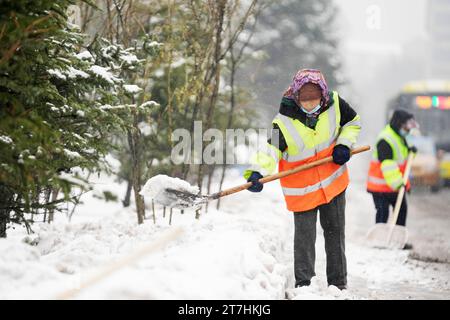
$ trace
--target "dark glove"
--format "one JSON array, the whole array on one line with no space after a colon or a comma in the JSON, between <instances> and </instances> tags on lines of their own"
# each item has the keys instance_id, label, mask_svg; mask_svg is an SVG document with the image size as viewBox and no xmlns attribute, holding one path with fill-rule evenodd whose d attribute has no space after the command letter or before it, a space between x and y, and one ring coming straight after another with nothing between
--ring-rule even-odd
<instances>
[{"instance_id":1,"label":"dark glove","mask_svg":"<svg viewBox=\"0 0 450 320\"><path fill-rule=\"evenodd\" d=\"M333 162L339 165L342 165L346 163L350 158L350 150L347 146L343 145L336 145L333 150L332 156L333 158Z\"/></svg>"},{"instance_id":2,"label":"dark glove","mask_svg":"<svg viewBox=\"0 0 450 320\"><path fill-rule=\"evenodd\" d=\"M252 186L251 186L247 189L252 192L258 192L262 191L263 187L263 184L258 181L259 179L263 177L259 172L253 171L249 178L248 178L247 182L252 182Z\"/></svg>"},{"instance_id":3,"label":"dark glove","mask_svg":"<svg viewBox=\"0 0 450 320\"><path fill-rule=\"evenodd\" d=\"M418 149L414 146L410 146L408 149L409 152L416 153L418 152Z\"/></svg>"},{"instance_id":4,"label":"dark glove","mask_svg":"<svg viewBox=\"0 0 450 320\"><path fill-rule=\"evenodd\" d=\"M406 185L403 183L397 188L396 192L400 192L400 190L403 186L405 188L405 192L409 194L411 193L411 189L407 189Z\"/></svg>"}]
</instances>

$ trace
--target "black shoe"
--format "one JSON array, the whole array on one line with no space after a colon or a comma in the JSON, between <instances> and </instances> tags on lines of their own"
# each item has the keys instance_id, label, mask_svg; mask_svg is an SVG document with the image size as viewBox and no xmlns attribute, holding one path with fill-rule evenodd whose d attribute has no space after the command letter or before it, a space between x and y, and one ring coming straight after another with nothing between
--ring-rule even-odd
<instances>
[{"instance_id":1,"label":"black shoe","mask_svg":"<svg viewBox=\"0 0 450 320\"><path fill-rule=\"evenodd\" d=\"M297 283L296 282L295 288L303 287L305 286L309 286L311 283L311 281L307 280L303 281L301 281Z\"/></svg>"},{"instance_id":2,"label":"black shoe","mask_svg":"<svg viewBox=\"0 0 450 320\"><path fill-rule=\"evenodd\" d=\"M409 250L413 249L413 245L410 243L406 243L403 248L403 250Z\"/></svg>"}]
</instances>

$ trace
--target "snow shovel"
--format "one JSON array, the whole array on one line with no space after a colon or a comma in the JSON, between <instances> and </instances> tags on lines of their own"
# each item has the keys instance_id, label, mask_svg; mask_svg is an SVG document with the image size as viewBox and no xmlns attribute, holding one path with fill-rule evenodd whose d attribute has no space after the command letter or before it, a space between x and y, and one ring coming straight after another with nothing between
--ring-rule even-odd
<instances>
[{"instance_id":1,"label":"snow shovel","mask_svg":"<svg viewBox=\"0 0 450 320\"><path fill-rule=\"evenodd\" d=\"M410 172L414 153L410 152L408 156L407 163L403 179L403 185L400 189L396 201L392 217L389 218L387 223L378 223L370 229L366 237L369 244L374 247L380 248L403 249L408 239L408 232L407 228L396 224L403 199L409 174Z\"/></svg>"},{"instance_id":2,"label":"snow shovel","mask_svg":"<svg viewBox=\"0 0 450 320\"><path fill-rule=\"evenodd\" d=\"M159 194L161 195L160 199L153 199L157 202L166 206L179 208L182 209L190 207L198 207L202 204L206 203L209 201L218 199L225 196L229 195L248 189L252 184L252 182L248 182L244 184L208 195L195 194L184 190L179 190L171 188L166 188ZM272 181L297 173L301 171L327 163L334 161L331 155L325 158L309 163L287 170L271 175L266 176L258 180L263 184ZM352 155L370 150L370 146L364 146L351 150L351 155Z\"/></svg>"}]
</instances>

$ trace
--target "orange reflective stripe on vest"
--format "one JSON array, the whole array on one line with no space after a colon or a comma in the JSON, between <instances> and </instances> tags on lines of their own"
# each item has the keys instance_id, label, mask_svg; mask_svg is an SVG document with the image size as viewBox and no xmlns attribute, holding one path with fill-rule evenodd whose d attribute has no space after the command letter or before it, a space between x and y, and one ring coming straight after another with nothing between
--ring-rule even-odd
<instances>
[{"instance_id":1,"label":"orange reflective stripe on vest","mask_svg":"<svg viewBox=\"0 0 450 320\"><path fill-rule=\"evenodd\" d=\"M287 206L288 211L300 212L312 209L322 204L328 203L336 196L342 192L347 188L349 182L348 171L345 165L341 166L332 162L305 170L293 175L285 177L280 180ZM333 142L329 147L306 159L294 162L289 162L282 158L279 163L279 171L288 170L297 166L315 161L331 155L335 144Z\"/></svg>"},{"instance_id":2,"label":"orange reflective stripe on vest","mask_svg":"<svg viewBox=\"0 0 450 320\"><path fill-rule=\"evenodd\" d=\"M376 145L382 140L389 144L392 150L392 159L387 159L382 162L380 162L377 148L374 149L369 169L367 183L367 190L370 192L396 192L403 182L403 177L406 167L408 148L404 140L390 125L386 125L384 129L379 134ZM408 180L406 187L408 191L411 185Z\"/></svg>"},{"instance_id":3,"label":"orange reflective stripe on vest","mask_svg":"<svg viewBox=\"0 0 450 320\"><path fill-rule=\"evenodd\" d=\"M333 104L325 111L318 116L318 120L314 129L308 127L299 120L280 114L275 117L274 122L278 125L286 140L287 148L279 161L279 172L283 171L330 156L338 138L341 137L339 97L337 92L333 92ZM280 179L281 184L288 211L301 212L306 211L328 203L347 188L349 181L347 167L330 162Z\"/></svg>"},{"instance_id":4,"label":"orange reflective stripe on vest","mask_svg":"<svg viewBox=\"0 0 450 320\"><path fill-rule=\"evenodd\" d=\"M367 190L371 192L397 192L397 190L393 190L387 183L383 175L381 167L381 162L373 159L370 163L368 180L367 181ZM406 167L406 161L405 161L398 165L399 169L403 177ZM410 182L408 179L406 187L406 191L410 189Z\"/></svg>"}]
</instances>

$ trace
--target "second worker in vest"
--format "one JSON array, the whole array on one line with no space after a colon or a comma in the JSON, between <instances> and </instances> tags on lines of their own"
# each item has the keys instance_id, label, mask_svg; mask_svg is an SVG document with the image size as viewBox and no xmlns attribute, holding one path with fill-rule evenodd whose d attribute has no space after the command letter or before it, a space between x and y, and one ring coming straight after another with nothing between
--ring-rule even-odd
<instances>
[{"instance_id":1,"label":"second worker in vest","mask_svg":"<svg viewBox=\"0 0 450 320\"><path fill-rule=\"evenodd\" d=\"M403 184L403 177L409 152L418 152L414 146L408 146L406 138L412 129L418 128L418 124L414 119L413 115L404 110L395 110L389 123L379 134L373 154L369 169L367 184L367 191L372 194L376 210L376 223L386 223L388 219L390 206L394 207L395 205L399 190ZM407 203L405 194L402 200L398 218L396 224L405 226L407 213ZM410 249L412 244L407 244L404 249ZM410 188L409 180L406 186L407 192Z\"/></svg>"},{"instance_id":2,"label":"second worker in vest","mask_svg":"<svg viewBox=\"0 0 450 320\"><path fill-rule=\"evenodd\" d=\"M357 140L360 130L360 116L334 91L329 91L325 80L320 70L304 69L297 72L281 101L279 112L272 122L273 128L271 137L265 147L251 157L251 167L243 173L245 178L253 183L249 190L255 192L262 191L263 185L256 180L274 172L278 162L278 170L282 171L332 155L334 161L282 178L280 181L288 210L294 213L295 232L294 237L294 266L296 287L310 285L312 277L315 276L315 246L317 213L320 212L320 221L324 234L327 263L326 267L328 284L345 290L347 284L347 272L345 250L345 191L349 182L348 172L345 164L350 158L350 150Z\"/></svg>"}]
</instances>

